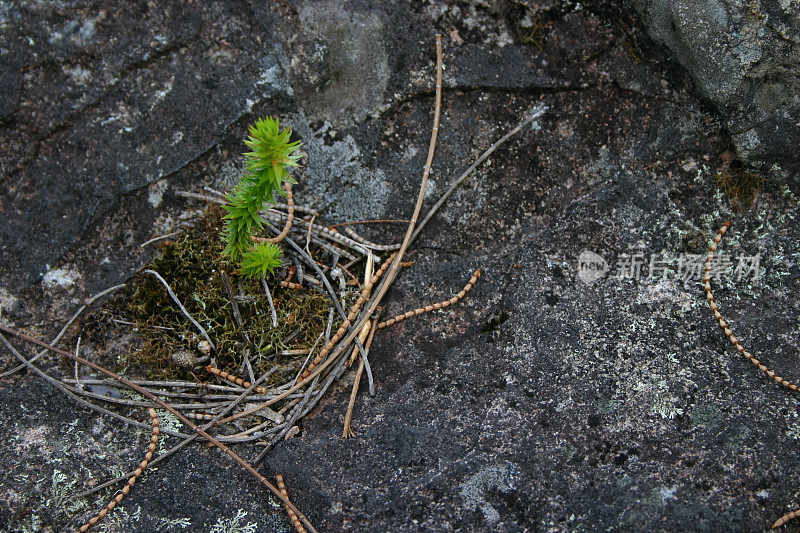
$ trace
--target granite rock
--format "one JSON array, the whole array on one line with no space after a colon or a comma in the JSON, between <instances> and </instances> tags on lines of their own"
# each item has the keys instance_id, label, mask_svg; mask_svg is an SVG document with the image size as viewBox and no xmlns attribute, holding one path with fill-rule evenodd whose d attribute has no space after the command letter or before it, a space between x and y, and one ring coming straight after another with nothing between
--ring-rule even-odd
<instances>
[{"instance_id":1,"label":"granite rock","mask_svg":"<svg viewBox=\"0 0 800 533\"><path fill-rule=\"evenodd\" d=\"M141 242L191 223L203 205L176 192L228 185L241 168L241 139L253 117L271 114L293 127L309 156L294 195L330 220L410 216L428 143L433 105L434 33L444 34L445 88L439 141L426 207L481 153L535 108L545 113L504 145L464 183L422 233L385 304L385 317L452 296L480 266L484 276L459 305L404 321L377 336L371 357L377 395L358 395L353 423L356 438L340 439L351 378L349 374L301 424L301 433L273 448L259 469L266 475L283 473L293 500L321 531L584 531L589 530L748 531L765 529L797 502L800 414L793 397L733 351L708 310L696 271L691 270L724 219L734 222L719 251L729 253L730 274L715 282L716 300L744 343L779 372L793 378L800 311L799 188L785 167L767 169L767 186L745 212L735 212L713 178L728 156L730 125L727 107L708 108L679 69L637 31L633 12L609 2L448 2L404 3L224 2L147 2L128 10L105 10L93 2L1 2L2 53L15 59L20 89L2 102L0 211L0 320L49 339L86 296L130 277L155 251ZM56 507L53 502L139 462L148 435L76 407L39 379L19 375L2 381L0 444L0 528L17 531L75 529L113 493ZM108 531L290 531L284 512L238 467L214 450L197 445L146 475L105 522ZM588 283L578 261L584 252L596 253L608 267ZM740 259L760 257L760 276L732 277ZM403 229L363 229L373 241L396 242ZM42 366L55 375L65 372L56 359L44 358ZM68 334L62 346L73 346L78 330ZM4 369L12 364L10 354L0 351ZM250 459L259 449L239 448Z\"/></svg>"},{"instance_id":2,"label":"granite rock","mask_svg":"<svg viewBox=\"0 0 800 533\"><path fill-rule=\"evenodd\" d=\"M777 164L797 170L797 160L792 150L800 143L800 7L794 2L775 0L761 2L673 0L633 1L651 38L668 48L693 79L700 94L719 110L738 155L747 161Z\"/></svg>"}]
</instances>

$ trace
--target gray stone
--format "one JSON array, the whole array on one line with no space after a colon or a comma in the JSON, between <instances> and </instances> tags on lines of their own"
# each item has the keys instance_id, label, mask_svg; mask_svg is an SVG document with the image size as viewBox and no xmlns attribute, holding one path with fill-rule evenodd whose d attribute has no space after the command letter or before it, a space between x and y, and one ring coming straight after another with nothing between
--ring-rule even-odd
<instances>
[{"instance_id":1,"label":"gray stone","mask_svg":"<svg viewBox=\"0 0 800 533\"><path fill-rule=\"evenodd\" d=\"M287 35L283 66L298 94L298 100L312 121L328 121L338 127L362 121L366 116L377 112L383 102L389 75L388 57L383 38L384 27L382 21L375 13L350 11L337 2L317 2L304 4L298 10L298 18L285 20L291 24L280 25L280 31Z\"/></svg>"},{"instance_id":2,"label":"gray stone","mask_svg":"<svg viewBox=\"0 0 800 533\"><path fill-rule=\"evenodd\" d=\"M686 68L701 94L719 109L739 156L748 161L775 163L797 170L794 148L800 144L800 7L794 2L775 0L760 2L744 2L736 0L697 1L693 0L665 0L647 1L633 0L650 35L655 41L668 47L677 61Z\"/></svg>"},{"instance_id":3,"label":"gray stone","mask_svg":"<svg viewBox=\"0 0 800 533\"><path fill-rule=\"evenodd\" d=\"M546 108L544 115L504 145L463 184L421 234L384 305L385 317L453 296L479 266L484 276L458 305L402 322L378 334L371 355L377 395L358 395L353 422L356 438L341 440L351 374L302 422L300 434L276 445L259 468L264 475L284 474L292 499L321 531L581 531L585 530L742 531L763 530L793 505L800 476L796 455L800 418L795 399L736 353L714 322L698 281L647 276L650 258L702 256L720 223L734 221L719 249L732 257L761 255L761 278L715 281L716 301L750 351L789 378L795 366L800 310L800 191L787 168L766 170L769 185L749 211L734 213L713 179L729 144L724 120L686 87L682 74L639 40L630 16L609 3L509 2L347 3L257 2L150 3L105 14L92 3L0 2L3 45L20 60L22 76L12 118L0 124L0 163L0 319L46 338L92 293L130 277L155 251L141 242L189 224L205 204L176 196L176 191L229 184L241 169L242 137L255 116L276 115L293 128L310 157L298 176L295 199L323 210L324 220L410 217L428 144L433 106L433 34L443 33L446 71L441 130L424 213L455 177L533 108ZM3 381L0 393L0 530L73 530L114 495L108 491L77 508L53 505L88 484L102 481L140 461L148 435L73 406L41 381L17 375ZM104 523L111 531L290 531L285 514L250 477L218 452L196 445L145 476ZM91 357L113 359L129 330L91 340ZM586 250L603 258L608 271L586 283L577 270ZM401 238L403 226L359 228L371 240L389 243ZM70 375L72 368L49 356L41 363L52 375ZM643 276L634 275L634 255L643 262ZM60 344L73 348L78 326ZM0 351L3 370L13 364L8 353ZM101 123L118 111L120 125ZM237 447L246 459L260 449Z\"/></svg>"}]
</instances>

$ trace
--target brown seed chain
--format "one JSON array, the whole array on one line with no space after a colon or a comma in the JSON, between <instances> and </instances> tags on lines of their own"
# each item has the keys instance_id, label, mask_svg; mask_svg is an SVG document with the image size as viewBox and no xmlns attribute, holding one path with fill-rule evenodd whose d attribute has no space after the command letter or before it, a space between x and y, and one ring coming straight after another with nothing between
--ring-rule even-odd
<instances>
[{"instance_id":1,"label":"brown seed chain","mask_svg":"<svg viewBox=\"0 0 800 533\"><path fill-rule=\"evenodd\" d=\"M208 372L223 379L245 388L250 388L252 384L249 382L233 374L221 370L210 364L205 368ZM268 390L262 387L257 387L253 390L260 394L269 394Z\"/></svg>"},{"instance_id":2,"label":"brown seed chain","mask_svg":"<svg viewBox=\"0 0 800 533\"><path fill-rule=\"evenodd\" d=\"M287 275L283 281L287 283L289 283L294 275L296 271L296 270L295 266L290 266L288 269Z\"/></svg>"},{"instance_id":3,"label":"brown seed chain","mask_svg":"<svg viewBox=\"0 0 800 533\"><path fill-rule=\"evenodd\" d=\"M470 291L477 281L481 274L480 268L474 272L474 273L464 288L453 297L447 300L433 304L404 313L387 320L379 323L377 328L382 329L401 321L414 316L435 310L443 309L457 302L461 299Z\"/></svg>"},{"instance_id":4,"label":"brown seed chain","mask_svg":"<svg viewBox=\"0 0 800 533\"><path fill-rule=\"evenodd\" d=\"M367 296L370 292L373 286L385 272L393 261L398 252L394 252L388 259L386 259L381 267L363 288L357 300L343 323L339 328L335 334L321 350L300 376L300 381L309 376L316 366L320 364L324 358L331 350L347 331L347 329L357 314L363 303L367 301Z\"/></svg>"},{"instance_id":5,"label":"brown seed chain","mask_svg":"<svg viewBox=\"0 0 800 533\"><path fill-rule=\"evenodd\" d=\"M771 527L773 529L777 528L783 525L790 520L800 516L800 508L784 515L774 523Z\"/></svg>"},{"instance_id":6,"label":"brown seed chain","mask_svg":"<svg viewBox=\"0 0 800 533\"><path fill-rule=\"evenodd\" d=\"M738 338L734 336L727 323L719 311L718 307L715 302L711 289L710 281L711 277L711 265L714 254L722 238L730 226L730 222L726 221L714 238L709 248L709 252L705 264L704 285L707 299L716 319L720 327L733 345L742 355L779 384L788 388L793 391L800 391L800 387L778 375L761 362L743 347ZM800 508L784 515L780 518L771 526L773 529L781 526L790 520L800 516Z\"/></svg>"},{"instance_id":7,"label":"brown seed chain","mask_svg":"<svg viewBox=\"0 0 800 533\"><path fill-rule=\"evenodd\" d=\"M306 530L292 509L284 506L286 510L292 524L297 532L298 533L306 533ZM275 477L279 491L289 500L289 495L284 483L283 476L279 474L275 476Z\"/></svg>"},{"instance_id":8,"label":"brown seed chain","mask_svg":"<svg viewBox=\"0 0 800 533\"><path fill-rule=\"evenodd\" d=\"M149 411L153 427L152 435L144 458L132 476L117 496L112 500L94 517L78 529L78 533L84 533L97 522L103 518L119 504L128 493L133 485L151 460L156 448L158 442L159 428L159 420L155 409L150 408Z\"/></svg>"},{"instance_id":9,"label":"brown seed chain","mask_svg":"<svg viewBox=\"0 0 800 533\"><path fill-rule=\"evenodd\" d=\"M300 285L300 284L292 282L285 281L281 281L280 284L281 287L288 288L296 290L300 290L304 288Z\"/></svg>"},{"instance_id":10,"label":"brown seed chain","mask_svg":"<svg viewBox=\"0 0 800 533\"><path fill-rule=\"evenodd\" d=\"M710 281L711 277L711 265L715 251L723 236L730 225L730 222L725 222L713 240L709 248L709 253L706 259L705 266L705 274L704 278L706 297L717 321L727 337L737 350L762 371L778 383L794 391L800 391L800 387L778 375L763 364L742 346L738 338L734 336L727 323L719 311L714 299L711 289Z\"/></svg>"}]
</instances>

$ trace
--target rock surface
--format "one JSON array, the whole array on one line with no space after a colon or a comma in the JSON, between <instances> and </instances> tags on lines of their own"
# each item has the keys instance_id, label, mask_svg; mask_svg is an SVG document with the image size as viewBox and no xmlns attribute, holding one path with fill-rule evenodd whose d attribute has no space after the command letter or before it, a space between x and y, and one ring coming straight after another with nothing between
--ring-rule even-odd
<instances>
[{"instance_id":1,"label":"rock surface","mask_svg":"<svg viewBox=\"0 0 800 533\"><path fill-rule=\"evenodd\" d=\"M294 501L321 531L584 531L588 530L757 531L798 505L800 413L792 394L770 381L729 347L707 308L698 277L650 275L651 259L697 260L724 219L734 223L720 248L733 261L760 254L761 276L715 282L718 304L748 348L789 379L795 378L800 294L800 190L788 170L771 169L753 207L735 213L713 177L726 163L731 114L721 105L719 115L700 101L683 75L635 30L632 14L610 3L443 3L219 2L185 4L148 2L120 11L90 2L0 2L5 90L0 101L0 169L0 320L49 339L85 297L129 277L154 251L138 244L190 222L202 204L179 197L177 190L225 186L240 167L241 137L252 118L271 113L292 126L310 156L294 193L332 220L409 217L425 157L433 108L434 32L444 35L446 74L441 130L427 206L481 153L535 108L546 113L502 147L460 188L425 229L387 301L386 316L448 297L460 289L476 267L484 274L469 296L452 308L405 321L378 336L371 356L378 394L358 396L353 424L357 438L340 440L350 381L346 380L303 422L301 434L275 447L260 469L266 474L283 473ZM78 503L66 497L139 461L148 435L73 406L40 380L16 375L1 389L0 530L53 531L78 527L112 492ZM196 446L145 476L106 521L106 531L290 531L285 514L243 471L213 450ZM605 259L609 271L589 284L577 259L587 250ZM400 229L366 234L381 243L399 239Z\"/></svg>"},{"instance_id":2,"label":"rock surface","mask_svg":"<svg viewBox=\"0 0 800 533\"><path fill-rule=\"evenodd\" d=\"M719 109L737 152L741 157L754 162L775 163L797 169L797 159L792 149L800 144L800 7L797 3L784 0L769 0L762 2L745 2L734 0L699 1L693 0L633 0L652 38L669 49L692 77L700 93Z\"/></svg>"}]
</instances>

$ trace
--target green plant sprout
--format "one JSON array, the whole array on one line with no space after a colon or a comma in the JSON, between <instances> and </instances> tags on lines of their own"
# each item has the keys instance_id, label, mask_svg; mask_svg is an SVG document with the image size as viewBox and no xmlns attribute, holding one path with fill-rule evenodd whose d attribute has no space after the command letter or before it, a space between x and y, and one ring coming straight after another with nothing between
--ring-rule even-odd
<instances>
[{"instance_id":1,"label":"green plant sprout","mask_svg":"<svg viewBox=\"0 0 800 533\"><path fill-rule=\"evenodd\" d=\"M263 226L259 213L265 202L273 203L275 192L282 194L282 184L287 183L296 183L289 174L289 167L295 167L301 155L296 153L300 142L290 142L291 128L281 130L279 120L268 117L257 121L249 129L249 136L244 142L252 150L244 154L247 159L247 170L234 191L227 195L228 204L222 207L227 211L222 236L226 245L223 253L240 264L240 272L244 277L253 278L261 276L281 266L282 250L275 244L267 242L254 243L252 237Z\"/></svg>"}]
</instances>

